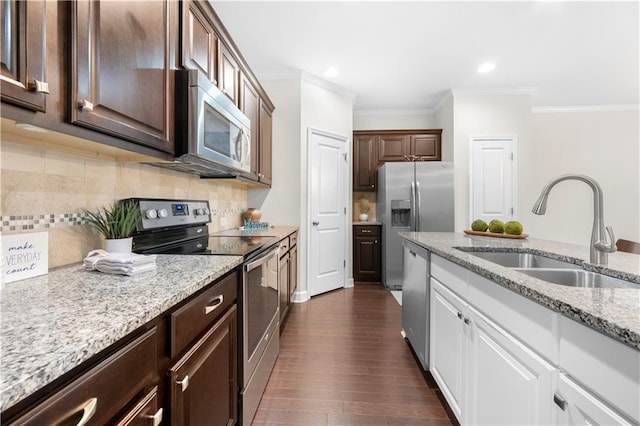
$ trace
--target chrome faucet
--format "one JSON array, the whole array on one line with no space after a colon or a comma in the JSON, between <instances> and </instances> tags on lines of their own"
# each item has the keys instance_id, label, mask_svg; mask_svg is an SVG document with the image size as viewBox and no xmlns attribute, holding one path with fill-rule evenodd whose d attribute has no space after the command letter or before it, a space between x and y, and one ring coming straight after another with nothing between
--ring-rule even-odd
<instances>
[{"instance_id":1,"label":"chrome faucet","mask_svg":"<svg viewBox=\"0 0 640 426\"><path fill-rule=\"evenodd\" d=\"M541 193L532 210L533 213L539 215L545 215L548 196L551 190L557 183L567 180L576 180L581 181L590 186L593 191L594 201L594 218L590 246L590 263L598 265L606 266L608 262L608 253L616 252L615 239L612 227L607 226L606 229L610 242L606 241L603 213L603 193L599 184L592 178L585 175L571 174L568 174L557 177L546 184Z\"/></svg>"}]
</instances>

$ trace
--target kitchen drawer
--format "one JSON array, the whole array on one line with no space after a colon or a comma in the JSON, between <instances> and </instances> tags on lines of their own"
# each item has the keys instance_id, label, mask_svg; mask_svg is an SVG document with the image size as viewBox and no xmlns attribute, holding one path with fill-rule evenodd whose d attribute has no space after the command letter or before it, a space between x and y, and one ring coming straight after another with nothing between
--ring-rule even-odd
<instances>
[{"instance_id":1,"label":"kitchen drawer","mask_svg":"<svg viewBox=\"0 0 640 426\"><path fill-rule=\"evenodd\" d=\"M222 279L211 287L175 311L170 316L170 357L172 358L178 354L222 314L223 314L228 307L235 304L237 297L238 273L235 271Z\"/></svg>"},{"instance_id":2,"label":"kitchen drawer","mask_svg":"<svg viewBox=\"0 0 640 426\"><path fill-rule=\"evenodd\" d=\"M12 424L19 425L39 425L78 424L82 418L90 418L90 424L109 424L118 412L129 405L152 381L157 371L156 361L157 353L157 336L155 327L146 332L59 391Z\"/></svg>"},{"instance_id":3,"label":"kitchen drawer","mask_svg":"<svg viewBox=\"0 0 640 426\"><path fill-rule=\"evenodd\" d=\"M287 237L280 241L279 246L279 256L281 256L281 257L289 251L290 244L289 237Z\"/></svg>"},{"instance_id":4,"label":"kitchen drawer","mask_svg":"<svg viewBox=\"0 0 640 426\"><path fill-rule=\"evenodd\" d=\"M290 248L292 248L296 246L297 244L297 236L298 234L299 233L295 232L291 234L289 238L290 240Z\"/></svg>"},{"instance_id":5,"label":"kitchen drawer","mask_svg":"<svg viewBox=\"0 0 640 426\"><path fill-rule=\"evenodd\" d=\"M380 237L380 226L374 225L354 225L354 235L357 237Z\"/></svg>"},{"instance_id":6,"label":"kitchen drawer","mask_svg":"<svg viewBox=\"0 0 640 426\"><path fill-rule=\"evenodd\" d=\"M447 287L465 300L469 300L469 296L468 273L470 273L468 270L441 257L433 254L431 256L431 276L435 278Z\"/></svg>"},{"instance_id":7,"label":"kitchen drawer","mask_svg":"<svg viewBox=\"0 0 640 426\"><path fill-rule=\"evenodd\" d=\"M139 400L137 404L114 425L119 426L157 426L161 424L164 412L162 408L158 409L158 388L156 385L152 390Z\"/></svg>"}]
</instances>

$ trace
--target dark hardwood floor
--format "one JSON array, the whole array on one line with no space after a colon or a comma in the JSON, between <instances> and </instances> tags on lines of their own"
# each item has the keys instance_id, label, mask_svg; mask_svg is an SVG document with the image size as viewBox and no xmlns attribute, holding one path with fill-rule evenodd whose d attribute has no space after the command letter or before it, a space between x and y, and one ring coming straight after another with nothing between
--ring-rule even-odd
<instances>
[{"instance_id":1,"label":"dark hardwood floor","mask_svg":"<svg viewBox=\"0 0 640 426\"><path fill-rule=\"evenodd\" d=\"M357 284L355 288L338 290L314 297L307 303L293 305L280 340L280 354L252 425L278 424L305 425L452 425L434 389L428 385L407 344L401 336L401 309L391 294L379 284Z\"/></svg>"}]
</instances>

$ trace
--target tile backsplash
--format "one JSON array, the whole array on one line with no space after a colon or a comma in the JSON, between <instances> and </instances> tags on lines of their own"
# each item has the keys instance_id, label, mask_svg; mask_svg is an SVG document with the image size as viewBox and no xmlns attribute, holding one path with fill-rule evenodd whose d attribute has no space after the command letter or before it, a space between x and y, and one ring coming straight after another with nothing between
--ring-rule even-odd
<instances>
[{"instance_id":1,"label":"tile backsplash","mask_svg":"<svg viewBox=\"0 0 640 426\"><path fill-rule=\"evenodd\" d=\"M194 176L137 163L118 162L100 155L86 156L55 151L35 146L3 140L1 144L1 174L0 185L2 196L0 208L0 223L3 234L47 230L49 234L49 266L54 267L80 262L90 249L101 248L101 237L84 224L83 209L96 210L119 199L131 197L201 199L209 200L212 212L212 222L209 226L210 232L241 226L241 212L247 208L247 188L232 181L202 180Z\"/></svg>"}]
</instances>

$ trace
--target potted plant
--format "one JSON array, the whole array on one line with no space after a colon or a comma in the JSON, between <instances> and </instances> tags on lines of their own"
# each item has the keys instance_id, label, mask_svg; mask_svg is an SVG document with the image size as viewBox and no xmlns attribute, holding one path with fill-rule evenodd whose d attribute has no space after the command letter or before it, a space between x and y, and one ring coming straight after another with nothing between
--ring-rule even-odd
<instances>
[{"instance_id":1,"label":"potted plant","mask_svg":"<svg viewBox=\"0 0 640 426\"><path fill-rule=\"evenodd\" d=\"M362 221L367 221L368 219L368 214L370 210L370 203L368 199L364 198L362 198L359 203L360 205L360 211L359 220Z\"/></svg>"},{"instance_id":2,"label":"potted plant","mask_svg":"<svg viewBox=\"0 0 640 426\"><path fill-rule=\"evenodd\" d=\"M96 212L84 210L87 222L89 226L99 231L105 237L105 250L108 252L131 252L132 248L132 238L131 236L136 229L137 224L141 217L141 213L137 204L130 200L117 201L110 206L100 209Z\"/></svg>"}]
</instances>

